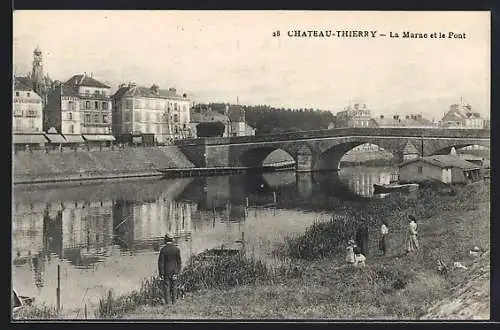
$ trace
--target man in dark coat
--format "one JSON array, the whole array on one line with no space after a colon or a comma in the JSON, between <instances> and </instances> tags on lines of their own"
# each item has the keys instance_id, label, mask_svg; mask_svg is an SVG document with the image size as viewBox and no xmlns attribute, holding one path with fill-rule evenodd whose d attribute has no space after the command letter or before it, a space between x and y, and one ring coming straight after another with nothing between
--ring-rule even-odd
<instances>
[{"instance_id":1,"label":"man in dark coat","mask_svg":"<svg viewBox=\"0 0 500 330\"><path fill-rule=\"evenodd\" d=\"M159 275L162 281L163 287L163 291L165 302L168 303L170 295L170 298L172 305L175 301L176 297L176 283L177 277L181 269L181 262L180 249L175 245L173 241L173 237L167 234L164 239L166 244L160 251L158 261L158 265Z\"/></svg>"}]
</instances>

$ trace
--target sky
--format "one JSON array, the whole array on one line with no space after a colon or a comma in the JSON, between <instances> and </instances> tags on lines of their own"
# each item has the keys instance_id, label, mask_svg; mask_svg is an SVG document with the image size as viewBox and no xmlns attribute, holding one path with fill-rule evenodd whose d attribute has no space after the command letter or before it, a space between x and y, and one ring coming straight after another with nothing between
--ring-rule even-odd
<instances>
[{"instance_id":1,"label":"sky","mask_svg":"<svg viewBox=\"0 0 500 330\"><path fill-rule=\"evenodd\" d=\"M440 119L452 103L459 103L461 99L487 118L490 112L490 12L399 12L269 11L44 11L14 11L13 26L13 65L15 74L24 75L31 70L34 48L39 46L43 53L44 72L54 79L65 81L75 74L86 72L116 89L120 83L134 82L148 87L155 83L162 88L175 87L179 91L187 93L194 102L227 102L245 104L266 104L277 107L323 109L337 113L351 103L364 103L375 115L412 114L420 113L428 119ZM288 37L287 32L296 30L363 30L385 33L387 37L365 38L338 38ZM426 33L443 32L465 33L465 38L411 39L401 37L403 31ZM400 38L389 38L389 32L400 34ZM281 36L272 37L278 29Z\"/></svg>"}]
</instances>

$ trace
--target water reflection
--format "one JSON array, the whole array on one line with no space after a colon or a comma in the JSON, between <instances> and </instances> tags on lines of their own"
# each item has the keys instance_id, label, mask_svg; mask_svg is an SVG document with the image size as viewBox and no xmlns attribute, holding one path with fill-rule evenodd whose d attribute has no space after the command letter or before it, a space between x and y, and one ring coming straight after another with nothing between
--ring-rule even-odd
<instances>
[{"instance_id":1,"label":"water reflection","mask_svg":"<svg viewBox=\"0 0 500 330\"><path fill-rule=\"evenodd\" d=\"M90 299L94 301L111 287L118 293L124 293L137 287L142 279L156 273L156 258L165 232L172 232L176 237L184 261L195 253L240 239L242 232L245 232L246 247L258 257L266 258L276 243L282 242L285 236L302 231L314 221L328 219L330 215L322 212L302 211L296 207L322 194L336 196L342 200L373 195L372 184L390 178L390 169L366 169L358 168L332 172L296 174L292 172L168 180L157 180L87 185L42 186L36 189L32 186L14 187L12 247L13 265L13 285L24 295L32 295L47 303L55 303L57 265L62 266L63 305L69 308L77 308Z\"/></svg>"}]
</instances>

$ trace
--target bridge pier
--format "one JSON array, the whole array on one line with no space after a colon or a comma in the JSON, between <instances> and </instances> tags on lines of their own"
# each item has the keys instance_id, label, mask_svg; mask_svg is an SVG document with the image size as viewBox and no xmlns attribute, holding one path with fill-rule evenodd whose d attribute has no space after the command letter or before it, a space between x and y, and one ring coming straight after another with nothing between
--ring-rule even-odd
<instances>
[{"instance_id":1,"label":"bridge pier","mask_svg":"<svg viewBox=\"0 0 500 330\"><path fill-rule=\"evenodd\" d=\"M309 148L305 147L307 146L303 146L298 150L296 158L296 172L311 172L313 168L313 157L312 153Z\"/></svg>"}]
</instances>

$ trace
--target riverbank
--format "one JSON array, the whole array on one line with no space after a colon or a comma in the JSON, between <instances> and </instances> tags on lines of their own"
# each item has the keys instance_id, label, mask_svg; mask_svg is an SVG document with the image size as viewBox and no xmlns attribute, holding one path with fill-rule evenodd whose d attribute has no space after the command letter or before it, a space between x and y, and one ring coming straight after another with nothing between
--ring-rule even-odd
<instances>
[{"instance_id":1,"label":"riverbank","mask_svg":"<svg viewBox=\"0 0 500 330\"><path fill-rule=\"evenodd\" d=\"M194 166L178 148L174 146L161 147L132 148L97 151L88 151L80 150L72 152L53 152L47 153L38 151L17 153L13 157L13 184L45 183L77 181L97 181L111 179L158 177L163 175L156 169L183 169L194 168Z\"/></svg>"},{"instance_id":2,"label":"riverbank","mask_svg":"<svg viewBox=\"0 0 500 330\"><path fill-rule=\"evenodd\" d=\"M489 186L482 183L460 188L455 196L442 196L434 192L422 192L417 201L427 201L424 205L413 202L407 197L395 197L379 205L383 209L370 206L367 215L379 220L380 216L390 218L390 254L384 257L376 251L377 234L372 236L366 267L362 269L354 269L343 265L343 243L336 247L316 244L324 239L322 233L337 227L327 222L313 226L302 235L290 240L300 243L305 236L307 245L315 246L312 257L307 257L308 246L302 247L294 258L285 258L294 271L285 275L273 273L266 281L223 288L202 289L189 293L174 306L153 306L142 303L130 304L124 310L119 302L113 305L118 309L96 316L123 319L250 319L258 318L271 319L431 319L444 317L454 319L489 318L489 300L480 297L489 297L489 227L490 223ZM405 214L416 214L419 221L419 233L422 251L413 255L404 255L405 232L407 224ZM463 298L475 307L468 313L461 309L449 313L450 304L456 309L458 298ZM469 255L469 249L476 245L487 251L482 257L476 258ZM442 259L449 267L448 276L443 276L437 269L437 258ZM455 261L463 263L468 269L452 268ZM111 300L116 302L124 298L116 297ZM387 207L394 209L392 214L387 212ZM350 235L350 229L346 227L346 235ZM47 314L46 319L56 316Z\"/></svg>"},{"instance_id":3,"label":"riverbank","mask_svg":"<svg viewBox=\"0 0 500 330\"><path fill-rule=\"evenodd\" d=\"M489 226L490 222L489 187L478 185L463 188L456 196L443 198L436 196L436 204L447 203L442 212L419 217L419 228L422 251L411 256L403 255L405 239L403 232L406 224L404 217L401 226L392 222L390 245L391 251L388 256L383 257L374 252L369 255L365 269L353 269L343 265L343 254L339 257L331 256L312 261L295 259L295 263L299 266L300 274L297 278L286 278L275 284L243 286L225 290L205 290L188 296L173 307L158 306L154 307L141 306L119 317L130 319L142 319L227 318L332 319L399 319L442 318L439 313L433 311L440 302L451 297L465 297L461 290L482 275L484 285L478 287L480 306L476 306L478 312L474 316L459 310L445 315L452 319L489 318L489 299L481 300L481 296L489 296ZM476 245L487 251L482 257L477 259L469 255L469 249ZM449 267L448 275L444 276L437 271L437 258L442 259ZM462 262L469 270L452 267L454 261ZM476 189L473 199L464 189ZM399 211L419 214L417 210L411 208Z\"/></svg>"}]
</instances>

